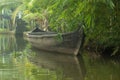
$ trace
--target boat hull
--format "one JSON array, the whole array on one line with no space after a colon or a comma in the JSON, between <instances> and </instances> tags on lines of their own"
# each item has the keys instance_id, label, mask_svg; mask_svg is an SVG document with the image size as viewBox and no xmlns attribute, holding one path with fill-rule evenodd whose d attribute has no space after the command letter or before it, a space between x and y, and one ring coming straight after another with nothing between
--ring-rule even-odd
<instances>
[{"instance_id":1,"label":"boat hull","mask_svg":"<svg viewBox=\"0 0 120 80\"><path fill-rule=\"evenodd\" d=\"M36 34L30 34L26 35L28 36L28 39L27 39L31 44L32 46L42 50L53 52L55 52L67 54L77 55L79 51L82 41L83 36L81 31L74 31L76 32L66 33L57 34L55 33L48 33L42 32L40 33L39 31L39 36L36 32Z\"/></svg>"}]
</instances>

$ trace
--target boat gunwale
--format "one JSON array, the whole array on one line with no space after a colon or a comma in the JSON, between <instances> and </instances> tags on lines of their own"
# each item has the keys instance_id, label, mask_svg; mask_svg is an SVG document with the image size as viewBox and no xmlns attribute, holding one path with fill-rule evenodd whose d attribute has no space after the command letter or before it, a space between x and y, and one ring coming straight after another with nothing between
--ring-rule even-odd
<instances>
[{"instance_id":1,"label":"boat gunwale","mask_svg":"<svg viewBox=\"0 0 120 80\"><path fill-rule=\"evenodd\" d=\"M42 38L45 37L55 37L59 35L64 36L64 35L68 35L76 33L78 31L71 31L73 32L61 33L53 33L49 32L51 33L47 32L48 33L44 32L31 32L34 33L39 33L37 34L31 34L29 33L27 34L29 38L31 37L35 38L35 37L39 38L38 37ZM41 34L40 35L40 33L41 33Z\"/></svg>"}]
</instances>

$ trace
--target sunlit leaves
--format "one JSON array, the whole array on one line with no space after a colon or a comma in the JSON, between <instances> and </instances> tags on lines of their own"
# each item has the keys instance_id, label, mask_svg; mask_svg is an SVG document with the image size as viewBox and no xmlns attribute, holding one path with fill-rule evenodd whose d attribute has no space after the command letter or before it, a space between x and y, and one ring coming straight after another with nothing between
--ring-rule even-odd
<instances>
[{"instance_id":1,"label":"sunlit leaves","mask_svg":"<svg viewBox=\"0 0 120 80\"><path fill-rule=\"evenodd\" d=\"M45 18L48 22L48 24L52 30L54 30L60 32L66 32L75 30L78 26L79 23L84 23L85 27L84 27L87 38L94 41L96 43L98 43L107 46L119 46L120 42L119 40L120 28L120 10L119 10L120 8L118 4L120 4L120 1L118 0L23 0L22 3L22 4L26 5L25 7L25 11L28 11L28 14L24 14L24 20L25 18L29 21L28 19L35 19L36 17L32 15L36 15L36 13L42 16L42 18ZM40 16L38 17L41 18ZM33 16L30 16L31 15Z\"/></svg>"}]
</instances>

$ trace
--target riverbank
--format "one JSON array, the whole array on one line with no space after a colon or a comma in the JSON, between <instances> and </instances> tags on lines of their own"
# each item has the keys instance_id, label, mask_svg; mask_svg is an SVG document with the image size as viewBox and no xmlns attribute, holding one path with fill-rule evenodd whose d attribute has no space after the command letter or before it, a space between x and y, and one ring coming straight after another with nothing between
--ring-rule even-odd
<instances>
[{"instance_id":1,"label":"riverbank","mask_svg":"<svg viewBox=\"0 0 120 80\"><path fill-rule=\"evenodd\" d=\"M113 47L101 48L103 47L97 47L94 45L95 46L89 45L85 46L83 46L83 53L85 50L88 54L89 51L89 56L93 57L91 58L96 58L103 57L105 59L110 59L120 61L120 53L119 52L115 53L113 52L115 52Z\"/></svg>"},{"instance_id":2,"label":"riverbank","mask_svg":"<svg viewBox=\"0 0 120 80\"><path fill-rule=\"evenodd\" d=\"M15 34L15 31L1 31L0 34L13 34L11 35Z\"/></svg>"}]
</instances>

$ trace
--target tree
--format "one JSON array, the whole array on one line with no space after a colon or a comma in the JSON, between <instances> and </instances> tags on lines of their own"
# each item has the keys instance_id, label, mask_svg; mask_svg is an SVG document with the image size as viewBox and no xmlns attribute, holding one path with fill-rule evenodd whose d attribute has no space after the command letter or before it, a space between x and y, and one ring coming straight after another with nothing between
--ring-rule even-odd
<instances>
[{"instance_id":1,"label":"tree","mask_svg":"<svg viewBox=\"0 0 120 80\"><path fill-rule=\"evenodd\" d=\"M50 26L55 30L58 29L63 32L69 31L73 30L77 28L79 23L84 23L84 29L87 37L86 38L87 43L92 40L93 46L95 43L95 47L98 47L103 49L109 47L111 47L113 50L113 54L119 52L120 44L120 36L119 38L120 30L120 19L119 15L120 13L119 9L120 7L118 5L120 2L119 0L78 0L50 0L52 1L46 0L42 0L40 1L34 0L33 5L30 9L31 12L37 12L41 13L41 11L46 10L48 14L47 13L47 18Z\"/></svg>"},{"instance_id":2,"label":"tree","mask_svg":"<svg viewBox=\"0 0 120 80\"><path fill-rule=\"evenodd\" d=\"M50 26L51 29L58 32L67 32L75 30L78 26L78 24L82 23L85 31L86 37L86 42L88 45L90 41L92 41L92 45L96 44L95 45L94 47L96 47L104 49L108 47L111 47L113 52L113 54L118 52L119 54L120 50L120 36L119 38L120 30L120 10L119 12L120 7L118 5L120 2L119 0L22 0L21 7L17 8L19 12L20 10L19 8L21 8L24 13L23 18L25 20L31 23L31 20L34 24L36 18L40 26L44 24L41 24L46 21L45 26ZM33 16L30 18L31 14Z\"/></svg>"}]
</instances>

